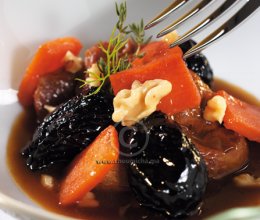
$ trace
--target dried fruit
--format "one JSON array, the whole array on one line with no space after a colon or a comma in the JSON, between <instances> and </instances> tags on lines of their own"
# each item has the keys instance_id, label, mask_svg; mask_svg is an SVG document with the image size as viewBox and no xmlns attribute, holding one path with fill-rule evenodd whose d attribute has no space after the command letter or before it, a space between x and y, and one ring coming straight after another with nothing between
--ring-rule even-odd
<instances>
[{"instance_id":1,"label":"dried fruit","mask_svg":"<svg viewBox=\"0 0 260 220\"><path fill-rule=\"evenodd\" d=\"M213 72L211 67L207 59L203 54L199 53L196 54L186 59L186 63L189 69L193 71L198 75L199 75L204 82L209 85L210 85L213 80ZM180 45L180 46L183 51L184 52L188 51L188 50L197 43L192 40L190 40L186 42Z\"/></svg>"},{"instance_id":2,"label":"dried fruit","mask_svg":"<svg viewBox=\"0 0 260 220\"><path fill-rule=\"evenodd\" d=\"M160 113L156 112L145 120L142 124L136 126L128 137L128 143L137 147L137 149L130 147L132 153L136 153L138 148L143 148L145 149L135 156L133 161L130 166L129 182L133 191L141 205L151 208L174 218L190 216L198 212L201 204L202 197L204 194L207 182L207 173L205 163L192 143L188 140L175 123L168 122L165 116ZM148 146L144 147L146 141Z\"/></svg>"},{"instance_id":3,"label":"dried fruit","mask_svg":"<svg viewBox=\"0 0 260 220\"><path fill-rule=\"evenodd\" d=\"M89 97L80 95L74 97L65 103L61 105L52 113L44 119L44 120L36 130L33 136L31 143L22 151L22 155L27 158L26 165L32 170L40 170L57 164L70 162L74 157L74 156L80 152L94 140L102 130L112 123L111 117L113 110L112 99L111 95L102 91L95 95Z\"/></svg>"}]
</instances>

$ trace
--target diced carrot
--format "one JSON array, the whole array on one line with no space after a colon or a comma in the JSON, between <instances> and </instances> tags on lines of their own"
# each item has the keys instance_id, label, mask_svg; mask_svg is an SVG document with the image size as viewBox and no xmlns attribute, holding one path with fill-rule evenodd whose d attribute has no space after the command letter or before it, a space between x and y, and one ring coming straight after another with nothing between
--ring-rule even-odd
<instances>
[{"instance_id":1,"label":"diced carrot","mask_svg":"<svg viewBox=\"0 0 260 220\"><path fill-rule=\"evenodd\" d=\"M99 135L90 146L89 146L76 157L72 163L69 170L62 183L59 196L60 202L63 205L67 205L72 204L78 201L84 197L86 193L92 190L95 186L101 182L113 166L113 162L117 160L119 155L119 148L118 135L116 130L113 126L109 126L99 134Z\"/></svg>"},{"instance_id":2,"label":"diced carrot","mask_svg":"<svg viewBox=\"0 0 260 220\"><path fill-rule=\"evenodd\" d=\"M141 56L142 54L145 55L141 58L136 58L132 63L132 67L134 67L141 66L150 62L163 56L167 56L167 54L178 54L182 55L183 53L180 47L175 47L171 49L169 48L169 44L164 41L154 41L144 46L140 52Z\"/></svg>"},{"instance_id":3,"label":"diced carrot","mask_svg":"<svg viewBox=\"0 0 260 220\"><path fill-rule=\"evenodd\" d=\"M230 95L224 91L222 90L223 91L218 91L217 94L220 95L225 98L227 105L227 107L224 118L224 125L225 127L234 131L247 138L252 141L255 141L260 142L260 108L256 106L251 105L236 98Z\"/></svg>"},{"instance_id":4,"label":"diced carrot","mask_svg":"<svg viewBox=\"0 0 260 220\"><path fill-rule=\"evenodd\" d=\"M63 38L59 38L45 43L40 46L37 51L27 69L20 85L18 93L18 97L20 102L23 106L30 106L33 102L33 94L36 89L38 82L40 76L46 74L52 73L60 68L64 65L63 59L67 51L71 51L74 55L78 55L83 45L76 38L70 37L65 37Z\"/></svg>"},{"instance_id":5,"label":"diced carrot","mask_svg":"<svg viewBox=\"0 0 260 220\"><path fill-rule=\"evenodd\" d=\"M170 81L172 84L172 91L168 95L164 97L158 105L156 110L160 110L165 113L171 115L178 112L182 111L186 109L193 108L199 106L201 101L201 97L199 92L193 80L185 63L182 58L182 53L180 48L168 49L169 45L164 42L160 42L160 44L152 43L146 47L144 57L139 60L134 61L134 67L130 69L111 75L110 78L111 83L114 93L117 94L120 90L125 89L130 89L132 84L134 80L138 80L142 83L147 80L158 79L164 79ZM158 47L163 48L156 53L156 49L158 49ZM165 50L165 44L168 46Z\"/></svg>"}]
</instances>

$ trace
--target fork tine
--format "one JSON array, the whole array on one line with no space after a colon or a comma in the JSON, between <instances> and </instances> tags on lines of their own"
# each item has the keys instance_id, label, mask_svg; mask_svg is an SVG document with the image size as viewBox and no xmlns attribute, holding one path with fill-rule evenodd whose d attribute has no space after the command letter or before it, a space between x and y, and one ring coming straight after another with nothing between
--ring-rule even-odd
<instances>
[{"instance_id":1,"label":"fork tine","mask_svg":"<svg viewBox=\"0 0 260 220\"><path fill-rule=\"evenodd\" d=\"M189 39L197 33L201 31L210 24L217 20L217 19L221 17L221 15L229 9L235 6L239 1L240 0L228 0L221 5L221 6L205 19L196 26L187 32L177 40L169 46L172 47L176 46L184 42Z\"/></svg>"},{"instance_id":2,"label":"fork tine","mask_svg":"<svg viewBox=\"0 0 260 220\"><path fill-rule=\"evenodd\" d=\"M199 52L218 40L220 39L229 32L237 26L248 17L257 9L258 9L260 5L260 1L258 0L247 0L247 3L234 15L226 22L220 27L199 43L197 44L189 50L184 54L184 59Z\"/></svg>"},{"instance_id":3,"label":"fork tine","mask_svg":"<svg viewBox=\"0 0 260 220\"><path fill-rule=\"evenodd\" d=\"M159 33L157 36L158 38L163 36L170 32L182 23L184 22L199 12L208 5L210 5L208 4L214 0L203 0L198 4L191 10L183 16L167 27L160 32Z\"/></svg>"},{"instance_id":4,"label":"fork tine","mask_svg":"<svg viewBox=\"0 0 260 220\"><path fill-rule=\"evenodd\" d=\"M151 21L145 26L145 29L148 29L154 26L165 19L168 15L175 11L188 2L190 0L177 0L175 1L169 6L155 18Z\"/></svg>"}]
</instances>

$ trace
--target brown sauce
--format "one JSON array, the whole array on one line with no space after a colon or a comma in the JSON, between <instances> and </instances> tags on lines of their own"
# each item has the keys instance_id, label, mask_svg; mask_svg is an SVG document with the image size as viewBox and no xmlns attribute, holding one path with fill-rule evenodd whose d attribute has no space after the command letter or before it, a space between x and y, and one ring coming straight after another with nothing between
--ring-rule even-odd
<instances>
[{"instance_id":1,"label":"brown sauce","mask_svg":"<svg viewBox=\"0 0 260 220\"><path fill-rule=\"evenodd\" d=\"M94 220L109 219L140 219L145 216L148 219L157 219L154 213L146 210L135 205L135 200L129 191L118 191L112 190L106 191L102 190L97 187L94 192L101 205L97 208L80 208L76 206L63 207L58 204L58 190L49 190L43 187L40 183L40 173L29 171L25 165L25 160L20 156L20 151L26 144L30 140L35 127L34 123L35 117L32 113L26 112L22 112L18 117L13 126L9 137L7 153L7 160L8 166L13 177L18 186L31 198L43 207L51 211L61 214L77 218ZM240 188L235 185L232 180L233 176L229 176L218 181L210 182L204 200L204 204L202 210L201 215L191 219L201 219L213 214L220 212L233 207L250 206L260 205L260 188L251 189L247 188ZM260 106L259 100L237 87L217 79L212 87L216 90L223 89L227 91L235 96L252 104ZM250 145L250 160L248 166L244 171L260 178L260 160L258 156L260 153L260 144L251 142ZM128 209L129 203L133 205ZM158 219L164 219L159 217Z\"/></svg>"}]
</instances>

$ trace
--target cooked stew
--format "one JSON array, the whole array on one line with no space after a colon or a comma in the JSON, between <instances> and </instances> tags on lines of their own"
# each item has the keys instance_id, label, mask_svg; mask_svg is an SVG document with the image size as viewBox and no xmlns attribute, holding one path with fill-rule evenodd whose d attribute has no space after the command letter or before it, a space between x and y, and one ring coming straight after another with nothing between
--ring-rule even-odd
<instances>
[{"instance_id":1,"label":"cooked stew","mask_svg":"<svg viewBox=\"0 0 260 220\"><path fill-rule=\"evenodd\" d=\"M171 219L182 218L199 219L232 207L258 204L260 180L259 174L260 162L257 157L260 150L260 110L259 101L241 90L214 78L212 69L206 57L201 52L183 60L183 54L197 43L191 40L173 48L168 47L178 36L175 32L170 33L161 40L155 41L145 37L143 21L138 24L125 25L126 13L126 3L116 5L118 21L107 42L101 42L86 50L83 60L79 55L83 45L76 37L65 37L52 40L41 45L26 70L18 91L18 100L25 110L18 118L11 132L8 149L8 162L11 172L19 186L35 200L48 209L65 215L88 219Z\"/></svg>"}]
</instances>

